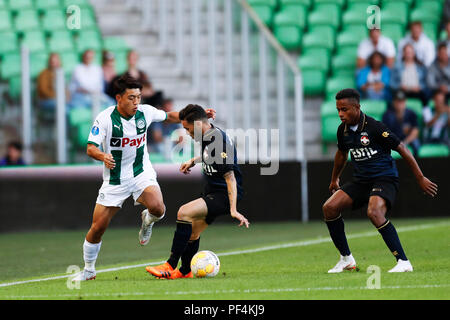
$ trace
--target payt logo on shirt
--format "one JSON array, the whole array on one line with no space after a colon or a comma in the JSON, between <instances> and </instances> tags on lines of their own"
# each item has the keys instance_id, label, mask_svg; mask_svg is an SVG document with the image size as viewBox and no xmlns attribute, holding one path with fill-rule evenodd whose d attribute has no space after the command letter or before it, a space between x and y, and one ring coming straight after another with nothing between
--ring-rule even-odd
<instances>
[{"instance_id":1,"label":"payt logo on shirt","mask_svg":"<svg viewBox=\"0 0 450 320\"><path fill-rule=\"evenodd\" d=\"M110 142L110 146L113 147L119 147L123 148L127 146L131 147L135 147L139 148L141 145L141 144L145 143L146 136L145 134L140 138L135 139L125 138L111 138Z\"/></svg>"}]
</instances>

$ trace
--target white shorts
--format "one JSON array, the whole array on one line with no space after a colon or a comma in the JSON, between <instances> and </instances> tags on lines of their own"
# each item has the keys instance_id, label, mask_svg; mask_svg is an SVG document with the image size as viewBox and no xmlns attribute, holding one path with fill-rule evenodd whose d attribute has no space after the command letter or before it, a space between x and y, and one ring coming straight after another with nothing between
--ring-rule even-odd
<instances>
[{"instance_id":1,"label":"white shorts","mask_svg":"<svg viewBox=\"0 0 450 320\"><path fill-rule=\"evenodd\" d=\"M96 203L102 205L106 207L117 207L121 208L125 200L132 196L135 202L135 205L139 205L136 202L146 188L150 186L159 186L159 185L156 179L156 175L154 174L144 172L134 178L130 179L121 181L121 185L110 185L109 182L103 182L98 195Z\"/></svg>"}]
</instances>

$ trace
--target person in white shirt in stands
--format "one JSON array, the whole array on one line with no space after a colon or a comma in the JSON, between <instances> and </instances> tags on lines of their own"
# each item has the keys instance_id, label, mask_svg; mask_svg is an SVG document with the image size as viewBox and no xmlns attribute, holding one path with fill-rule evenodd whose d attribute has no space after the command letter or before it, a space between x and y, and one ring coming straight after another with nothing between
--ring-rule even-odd
<instances>
[{"instance_id":1,"label":"person in white shirt in stands","mask_svg":"<svg viewBox=\"0 0 450 320\"><path fill-rule=\"evenodd\" d=\"M104 94L104 77L102 68L93 62L95 57L95 52L92 50L88 50L83 54L82 63L76 66L73 73L70 85L71 99L70 108L88 108L92 107L93 100L93 96L97 94L99 95L101 107L107 107L116 103L109 97Z\"/></svg>"},{"instance_id":2,"label":"person in white shirt in stands","mask_svg":"<svg viewBox=\"0 0 450 320\"><path fill-rule=\"evenodd\" d=\"M399 41L398 48L398 52L403 52L403 48L407 43L412 44L416 53L417 59L427 67L428 67L434 62L436 55L435 45L432 40L425 35L423 32L422 22L418 21L414 21L410 23L410 31L404 38ZM401 60L401 55L398 55L398 60Z\"/></svg>"},{"instance_id":3,"label":"person in white shirt in stands","mask_svg":"<svg viewBox=\"0 0 450 320\"><path fill-rule=\"evenodd\" d=\"M358 46L357 55L357 67L362 68L367 65L367 61L369 56L376 51L381 53L385 56L386 60L386 64L390 69L394 66L396 51L394 43L391 39L385 36L381 35L380 29L373 28L369 30L369 38L364 39Z\"/></svg>"}]
</instances>

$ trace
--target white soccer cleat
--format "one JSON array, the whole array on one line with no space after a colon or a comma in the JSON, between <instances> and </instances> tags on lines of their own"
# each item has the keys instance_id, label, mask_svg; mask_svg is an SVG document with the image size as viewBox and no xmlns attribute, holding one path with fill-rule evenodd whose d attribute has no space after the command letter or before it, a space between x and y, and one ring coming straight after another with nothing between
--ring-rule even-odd
<instances>
[{"instance_id":1,"label":"white soccer cleat","mask_svg":"<svg viewBox=\"0 0 450 320\"><path fill-rule=\"evenodd\" d=\"M96 273L97 272L84 269L84 270L75 275L72 279L73 282L79 281L83 281L94 280L96 277Z\"/></svg>"},{"instance_id":2,"label":"white soccer cleat","mask_svg":"<svg viewBox=\"0 0 450 320\"><path fill-rule=\"evenodd\" d=\"M345 270L355 270L356 268L356 262L352 255L351 254L348 256L340 256L340 259L336 266L329 270L328 273L340 273L344 271Z\"/></svg>"},{"instance_id":3,"label":"white soccer cleat","mask_svg":"<svg viewBox=\"0 0 450 320\"><path fill-rule=\"evenodd\" d=\"M151 218L147 209L141 212L142 223L141 228L139 232L139 241L142 246L144 246L148 244L152 234L152 228L154 224L154 222Z\"/></svg>"},{"instance_id":4,"label":"white soccer cleat","mask_svg":"<svg viewBox=\"0 0 450 320\"><path fill-rule=\"evenodd\" d=\"M408 272L412 272L413 270L413 268L409 260L403 260L399 259L396 266L387 272L389 272L389 273Z\"/></svg>"}]
</instances>

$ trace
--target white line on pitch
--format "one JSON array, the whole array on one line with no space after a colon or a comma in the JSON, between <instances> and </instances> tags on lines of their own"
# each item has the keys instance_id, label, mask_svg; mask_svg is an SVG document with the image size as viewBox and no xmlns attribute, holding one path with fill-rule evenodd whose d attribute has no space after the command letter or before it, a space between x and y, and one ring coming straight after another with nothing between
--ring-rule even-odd
<instances>
[{"instance_id":1,"label":"white line on pitch","mask_svg":"<svg viewBox=\"0 0 450 320\"><path fill-rule=\"evenodd\" d=\"M321 238L275 245L261 247L259 248L235 251L221 253L217 256L228 256L249 253L256 253L266 251L282 249L286 248L306 246L324 243L332 241L328 236L327 238ZM397 232L408 232L440 227L450 226L450 222L441 222L437 223L402 227L397 228ZM63 276L58 276L46 278L21 281L0 284L0 287L5 287L23 284L55 280L67 278L73 275L61 275ZM157 262L152 262L141 264L126 266L98 270L97 273L113 272L123 270L148 266L149 265L156 265L164 263L166 261L159 261ZM379 235L379 233L375 231L366 232L353 234L347 236L348 239L362 238Z\"/></svg>"}]
</instances>

